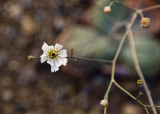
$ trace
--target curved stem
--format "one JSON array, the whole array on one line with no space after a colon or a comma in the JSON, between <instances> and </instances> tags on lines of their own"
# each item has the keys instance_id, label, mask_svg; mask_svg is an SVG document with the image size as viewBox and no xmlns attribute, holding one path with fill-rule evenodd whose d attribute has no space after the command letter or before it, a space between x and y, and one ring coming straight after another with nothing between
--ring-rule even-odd
<instances>
[{"instance_id":1,"label":"curved stem","mask_svg":"<svg viewBox=\"0 0 160 114\"><path fill-rule=\"evenodd\" d=\"M143 13L141 9L137 10L137 11L141 18L145 18L144 17Z\"/></svg>"},{"instance_id":2,"label":"curved stem","mask_svg":"<svg viewBox=\"0 0 160 114\"><path fill-rule=\"evenodd\" d=\"M137 16L137 13L134 13L129 23L126 31L122 37L118 48L114 58L113 61L113 62L117 62L116 61L118 57L124 42L133 24L134 23Z\"/></svg>"},{"instance_id":3,"label":"curved stem","mask_svg":"<svg viewBox=\"0 0 160 114\"><path fill-rule=\"evenodd\" d=\"M160 108L160 106L157 106L145 105L145 107L151 107Z\"/></svg>"},{"instance_id":4,"label":"curved stem","mask_svg":"<svg viewBox=\"0 0 160 114\"><path fill-rule=\"evenodd\" d=\"M139 77L142 81L143 82L143 86L147 95L149 102L151 106L155 106L154 105L150 92L150 91L145 80L142 72L140 68L137 56L136 51L135 44L133 38L133 34L131 30L130 29L129 36L128 34L131 49L131 51L133 58L134 63L136 71L137 71ZM157 114L157 112L155 108L156 107L152 107L152 110L154 114Z\"/></svg>"}]
</instances>

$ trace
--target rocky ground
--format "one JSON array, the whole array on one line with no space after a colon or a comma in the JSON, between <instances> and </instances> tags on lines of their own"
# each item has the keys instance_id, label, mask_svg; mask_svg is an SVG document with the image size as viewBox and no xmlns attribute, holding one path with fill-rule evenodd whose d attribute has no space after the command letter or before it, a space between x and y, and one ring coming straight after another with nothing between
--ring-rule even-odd
<instances>
[{"instance_id":1,"label":"rocky ground","mask_svg":"<svg viewBox=\"0 0 160 114\"><path fill-rule=\"evenodd\" d=\"M31 61L27 60L28 55L40 56L42 53L41 47L44 41L50 44L53 44L59 42L69 49L70 45L68 47L67 43L74 40L68 39L72 36L70 33L74 31L75 27L79 26L87 28L90 27L95 30L102 32L100 28L91 23L93 10L96 6L95 1L91 0L1 0L0 3L0 114L103 114L103 107L101 107L99 103L103 99L105 92L110 80L111 67L108 65L91 63L89 62L68 60L67 67L62 66L58 72L54 73L50 73L50 67L47 63L41 64L39 59ZM114 86L113 86L110 93L109 101L108 114L141 114L145 113L143 107L139 106L136 102ZM116 70L116 78L118 82L135 96L138 94L139 88L136 83L138 76L134 73L120 61L117 65ZM160 88L159 65L157 70L147 75L154 75L152 79L147 77L147 81L152 92L153 99L156 104L160 104ZM154 27L149 30L151 35L159 42L159 32L160 30L158 26ZM140 100L147 104L149 103L143 90L144 95L140 97ZM81 47L85 48L85 45L79 44L81 50ZM132 6L135 3L129 2ZM76 55L81 54L77 51ZM156 5L156 2L151 3ZM155 20L157 25L159 23ZM160 114L160 109L158 109L158 110ZM68 54L70 53L68 49ZM106 52L112 54L111 52Z\"/></svg>"}]
</instances>

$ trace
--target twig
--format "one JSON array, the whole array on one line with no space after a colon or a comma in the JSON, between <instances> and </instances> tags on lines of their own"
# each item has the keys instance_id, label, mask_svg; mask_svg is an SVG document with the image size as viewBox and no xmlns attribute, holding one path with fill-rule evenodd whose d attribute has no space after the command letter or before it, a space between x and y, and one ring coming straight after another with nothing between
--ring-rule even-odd
<instances>
[{"instance_id":1,"label":"twig","mask_svg":"<svg viewBox=\"0 0 160 114\"><path fill-rule=\"evenodd\" d=\"M108 88L105 94L104 99L108 99L108 95L112 85L114 78L115 67L115 63L112 64L112 69L111 78Z\"/></svg>"},{"instance_id":2,"label":"twig","mask_svg":"<svg viewBox=\"0 0 160 114\"><path fill-rule=\"evenodd\" d=\"M144 108L147 114L149 114L149 112L145 106L144 107Z\"/></svg>"},{"instance_id":3,"label":"twig","mask_svg":"<svg viewBox=\"0 0 160 114\"><path fill-rule=\"evenodd\" d=\"M122 37L118 48L114 58L113 61L113 62L117 62L116 61L118 57L124 42L133 24L137 16L137 13L134 13L132 17L130 22L129 23L126 31Z\"/></svg>"},{"instance_id":4,"label":"twig","mask_svg":"<svg viewBox=\"0 0 160 114\"><path fill-rule=\"evenodd\" d=\"M160 5L155 5L153 6L141 9L143 13L144 12L152 10L159 8L160 8Z\"/></svg>"},{"instance_id":5,"label":"twig","mask_svg":"<svg viewBox=\"0 0 160 114\"><path fill-rule=\"evenodd\" d=\"M104 110L104 114L108 113L107 112L107 108L105 106Z\"/></svg>"},{"instance_id":6,"label":"twig","mask_svg":"<svg viewBox=\"0 0 160 114\"><path fill-rule=\"evenodd\" d=\"M140 86L140 89L136 98L137 100L140 96L141 95L143 94L141 89L143 88Z\"/></svg>"},{"instance_id":7,"label":"twig","mask_svg":"<svg viewBox=\"0 0 160 114\"><path fill-rule=\"evenodd\" d=\"M121 86L114 80L113 79L113 83L121 90L128 95L133 99L139 101L135 98L137 97L135 97L130 93ZM139 103L143 106L145 105L143 103Z\"/></svg>"},{"instance_id":8,"label":"twig","mask_svg":"<svg viewBox=\"0 0 160 114\"><path fill-rule=\"evenodd\" d=\"M97 62L101 62L111 64L112 63L112 59L111 61L107 60L96 59L84 58L77 57L73 57L73 52L70 57L68 57L66 58L73 59L81 60L88 61ZM34 56L30 59L40 59L40 57L34 57Z\"/></svg>"},{"instance_id":9,"label":"twig","mask_svg":"<svg viewBox=\"0 0 160 114\"><path fill-rule=\"evenodd\" d=\"M66 58L73 59L81 60L88 61L97 62L101 62L111 64L112 63L112 59L111 61L107 60L95 59L88 58L84 58L72 56L73 57L68 57Z\"/></svg>"},{"instance_id":10,"label":"twig","mask_svg":"<svg viewBox=\"0 0 160 114\"><path fill-rule=\"evenodd\" d=\"M136 99L138 98L135 97L121 86L114 80L113 79L113 83L121 90L128 95L133 99L138 102L141 106L143 106L145 110L147 113L148 114L149 114L148 109L147 111L146 105L145 105L140 101Z\"/></svg>"},{"instance_id":11,"label":"twig","mask_svg":"<svg viewBox=\"0 0 160 114\"><path fill-rule=\"evenodd\" d=\"M145 107L151 107L160 108L160 106L155 106L145 105Z\"/></svg>"},{"instance_id":12,"label":"twig","mask_svg":"<svg viewBox=\"0 0 160 114\"><path fill-rule=\"evenodd\" d=\"M128 34L131 49L131 51L133 58L134 63L136 71L137 71L139 77L142 81L143 82L143 86L147 95L149 102L151 106L155 106L154 105L150 92L150 90L148 88L147 84L145 80L141 70L139 64L136 52L135 45L133 38L133 35L131 29L129 32L129 36ZM156 107L152 107L152 110L154 114L157 114L157 112L155 108Z\"/></svg>"},{"instance_id":13,"label":"twig","mask_svg":"<svg viewBox=\"0 0 160 114\"><path fill-rule=\"evenodd\" d=\"M128 28L122 37L117 50L114 58L112 62L112 68L111 79L109 85L105 94L104 99L108 99L108 95L112 86L113 80L114 80L115 68L116 62L122 47L124 42L126 38L128 33L129 33L130 29L132 26L137 16L137 13L134 13L131 19L129 25L128 23Z\"/></svg>"}]
</instances>

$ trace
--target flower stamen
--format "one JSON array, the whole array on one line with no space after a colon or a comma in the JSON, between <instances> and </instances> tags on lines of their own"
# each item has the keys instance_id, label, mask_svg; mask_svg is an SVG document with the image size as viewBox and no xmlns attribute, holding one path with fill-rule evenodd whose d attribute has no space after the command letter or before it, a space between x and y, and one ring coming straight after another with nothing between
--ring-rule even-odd
<instances>
[{"instance_id":1,"label":"flower stamen","mask_svg":"<svg viewBox=\"0 0 160 114\"><path fill-rule=\"evenodd\" d=\"M58 52L56 50L53 50L49 51L49 56L51 59L55 59L58 55Z\"/></svg>"}]
</instances>

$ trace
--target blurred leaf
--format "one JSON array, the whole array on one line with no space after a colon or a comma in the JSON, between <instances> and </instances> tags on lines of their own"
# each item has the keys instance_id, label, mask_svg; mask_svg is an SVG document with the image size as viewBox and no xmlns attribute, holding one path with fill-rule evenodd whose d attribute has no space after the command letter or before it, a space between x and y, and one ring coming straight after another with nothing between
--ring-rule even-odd
<instances>
[{"instance_id":1,"label":"blurred leaf","mask_svg":"<svg viewBox=\"0 0 160 114\"><path fill-rule=\"evenodd\" d=\"M93 29L85 27L80 27L80 26L76 28L75 28L71 37L70 36L70 40L67 41L66 45L70 50L70 48L74 48L74 55L81 57L87 57L99 59L112 59L114 55L116 48L117 47L113 47L112 42L105 36L103 36L99 35L97 31Z\"/></svg>"},{"instance_id":2,"label":"blurred leaf","mask_svg":"<svg viewBox=\"0 0 160 114\"><path fill-rule=\"evenodd\" d=\"M136 38L134 38L135 42L136 50L140 66L142 71L145 75L145 77L148 73L148 77L150 73L154 73L155 69L156 70L159 63L160 54L159 49L158 43L150 37L146 36L139 36ZM121 57L122 61L124 61L127 65L131 67L133 71L135 71L134 68L133 60L129 44L129 42L127 42L127 44L126 48L122 51L122 55Z\"/></svg>"}]
</instances>

